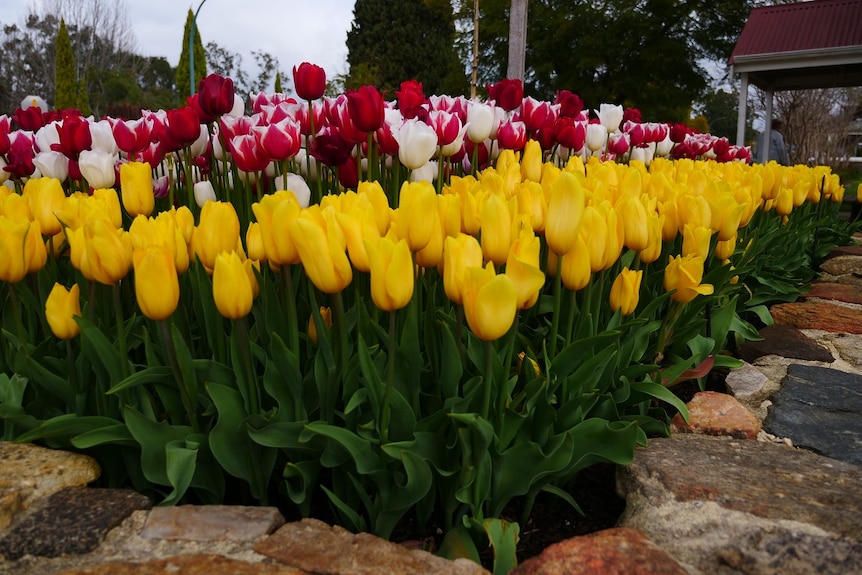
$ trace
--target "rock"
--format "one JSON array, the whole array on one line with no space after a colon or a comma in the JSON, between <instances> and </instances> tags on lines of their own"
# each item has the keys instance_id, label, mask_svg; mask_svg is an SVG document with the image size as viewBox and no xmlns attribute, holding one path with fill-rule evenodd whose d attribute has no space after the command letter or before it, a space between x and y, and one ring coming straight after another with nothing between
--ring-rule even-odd
<instances>
[{"instance_id":1,"label":"rock","mask_svg":"<svg viewBox=\"0 0 862 575\"><path fill-rule=\"evenodd\" d=\"M152 502L146 497L130 490L69 487L53 494L41 505L8 530L0 541L0 554L9 559L18 559L26 555L56 557L66 554L83 554L94 550L108 531L117 526L135 510L149 508Z\"/></svg>"},{"instance_id":2,"label":"rock","mask_svg":"<svg viewBox=\"0 0 862 575\"><path fill-rule=\"evenodd\" d=\"M846 362L851 366L857 369L862 366L862 337L855 335L843 333L828 333L823 335L823 340L828 342L833 345L840 359Z\"/></svg>"},{"instance_id":3,"label":"rock","mask_svg":"<svg viewBox=\"0 0 862 575\"><path fill-rule=\"evenodd\" d=\"M756 396L761 393L769 379L759 370L747 362L740 368L734 369L729 372L725 379L725 384L732 395L738 399Z\"/></svg>"},{"instance_id":4,"label":"rock","mask_svg":"<svg viewBox=\"0 0 862 575\"><path fill-rule=\"evenodd\" d=\"M834 276L839 276L857 273L862 273L862 257L854 255L838 255L827 260L821 263L820 270Z\"/></svg>"},{"instance_id":5,"label":"rock","mask_svg":"<svg viewBox=\"0 0 862 575\"><path fill-rule=\"evenodd\" d=\"M584 536L572 538L550 546L538 556L528 559L510 571L508 575L596 575L686 575L686 570L670 556L644 536L641 532L630 528L612 528Z\"/></svg>"},{"instance_id":6,"label":"rock","mask_svg":"<svg viewBox=\"0 0 862 575\"><path fill-rule=\"evenodd\" d=\"M267 563L249 563L212 554L189 554L154 561L144 562L114 561L96 566L77 568L61 571L58 575L231 575L308 575L304 572L284 565Z\"/></svg>"},{"instance_id":7,"label":"rock","mask_svg":"<svg viewBox=\"0 0 862 575\"><path fill-rule=\"evenodd\" d=\"M862 376L822 367L791 364L780 390L774 395L763 425L766 431L777 436L790 438L796 446L812 450L823 455L862 466Z\"/></svg>"},{"instance_id":8,"label":"rock","mask_svg":"<svg viewBox=\"0 0 862 575\"><path fill-rule=\"evenodd\" d=\"M840 301L855 304L862 304L862 293L857 286L834 282L813 282L810 289L804 296L804 298L816 298Z\"/></svg>"},{"instance_id":9,"label":"rock","mask_svg":"<svg viewBox=\"0 0 862 575\"><path fill-rule=\"evenodd\" d=\"M692 575L823 573L836 575L862 571L862 548L860 539L859 518L862 511L862 467L777 444L689 434L651 439L647 449L638 448L632 465L618 468L617 489L627 500L627 507L619 525L638 529L687 568ZM744 569L746 565L760 566L765 560L769 563L762 568Z\"/></svg>"},{"instance_id":10,"label":"rock","mask_svg":"<svg viewBox=\"0 0 862 575\"><path fill-rule=\"evenodd\" d=\"M253 547L257 552L308 572L332 575L367 575L385 573L389 575L422 575L427 574L480 575L489 573L479 565L466 559L450 561L421 550L410 550L400 545L378 538L366 533L353 534L339 526L330 526L316 519L305 519L287 524Z\"/></svg>"},{"instance_id":11,"label":"rock","mask_svg":"<svg viewBox=\"0 0 862 575\"><path fill-rule=\"evenodd\" d=\"M802 302L777 304L770 308L775 323L792 326L801 329L816 329L826 331L862 334L862 310L829 302L815 301L806 301Z\"/></svg>"},{"instance_id":12,"label":"rock","mask_svg":"<svg viewBox=\"0 0 862 575\"><path fill-rule=\"evenodd\" d=\"M285 522L279 510L273 507L256 507L215 505L201 506L186 505L174 507L154 507L148 517L141 535L147 538L198 541L228 540L233 541L250 541L270 533Z\"/></svg>"},{"instance_id":13,"label":"rock","mask_svg":"<svg viewBox=\"0 0 862 575\"><path fill-rule=\"evenodd\" d=\"M862 256L862 245L850 245L846 246L837 246L827 255L827 259L829 259L840 256Z\"/></svg>"},{"instance_id":14,"label":"rock","mask_svg":"<svg viewBox=\"0 0 862 575\"><path fill-rule=\"evenodd\" d=\"M0 467L3 471L3 477L0 481L0 529L4 529L10 524L17 513L25 509L34 501L71 486L84 486L98 478L100 474L100 469L96 461L89 456L45 448L29 444L19 444L8 442L0 442Z\"/></svg>"},{"instance_id":15,"label":"rock","mask_svg":"<svg viewBox=\"0 0 862 575\"><path fill-rule=\"evenodd\" d=\"M758 358L769 355L777 355L783 357L809 361L832 362L834 358L828 349L806 336L796 327L789 325L780 325L776 318L776 325L768 326L761 329L759 333L763 340L759 341L746 341L740 348L737 356L745 362L754 363Z\"/></svg>"},{"instance_id":16,"label":"rock","mask_svg":"<svg viewBox=\"0 0 862 575\"><path fill-rule=\"evenodd\" d=\"M687 405L689 412L689 423L685 422L679 413L672 420L671 427L673 431L691 433L713 435L727 435L740 439L755 439L761 428L760 423L754 415L730 395L711 391L703 391L695 394L691 401Z\"/></svg>"}]
</instances>

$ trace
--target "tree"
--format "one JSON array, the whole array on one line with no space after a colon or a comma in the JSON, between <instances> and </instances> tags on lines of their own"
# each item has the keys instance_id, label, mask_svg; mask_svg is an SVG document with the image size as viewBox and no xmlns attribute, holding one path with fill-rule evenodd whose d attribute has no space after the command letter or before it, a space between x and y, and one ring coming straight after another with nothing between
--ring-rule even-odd
<instances>
[{"instance_id":1,"label":"tree","mask_svg":"<svg viewBox=\"0 0 862 575\"><path fill-rule=\"evenodd\" d=\"M208 67L211 73L215 73L233 80L236 93L244 95L274 90L279 91L275 86L284 83L285 74L279 70L279 63L277 58L262 50L253 50L251 55L257 67L257 76L250 76L243 64L244 60L241 54L229 50L215 42L209 42L206 46L206 57Z\"/></svg>"},{"instance_id":2,"label":"tree","mask_svg":"<svg viewBox=\"0 0 862 575\"><path fill-rule=\"evenodd\" d=\"M73 108L77 107L79 90L75 66L74 54L65 21L61 19L56 38L54 95L54 108L59 109Z\"/></svg>"},{"instance_id":3,"label":"tree","mask_svg":"<svg viewBox=\"0 0 862 575\"><path fill-rule=\"evenodd\" d=\"M190 8L188 12L183 38L183 44L180 59L176 68L176 86L182 103L185 103L185 98L190 96L190 77L189 40L194 26L193 52L194 62L194 81L195 87L207 74L207 56L203 46L199 29L195 22L194 14Z\"/></svg>"},{"instance_id":4,"label":"tree","mask_svg":"<svg viewBox=\"0 0 862 575\"><path fill-rule=\"evenodd\" d=\"M591 108L605 102L640 108L645 120L680 121L686 119L692 106L708 86L708 73L699 65L704 59L726 61L751 9L752 0L608 0L604 2L585 0L532 0L529 4L525 82L525 93L537 98L553 99L556 90L567 89L578 93ZM502 80L507 70L509 0L484 0L480 4L482 31L480 36L479 85ZM472 2L460 1L459 6L459 30L472 35Z\"/></svg>"},{"instance_id":5,"label":"tree","mask_svg":"<svg viewBox=\"0 0 862 575\"><path fill-rule=\"evenodd\" d=\"M357 87L363 83L370 84L390 93L399 88L402 81L414 79L422 82L426 94L462 94L468 90L466 72L455 49L455 27L453 10L450 0L355 0L353 24L347 34L348 62L350 69L346 83L347 88Z\"/></svg>"},{"instance_id":6,"label":"tree","mask_svg":"<svg viewBox=\"0 0 862 575\"><path fill-rule=\"evenodd\" d=\"M738 115L738 91L731 92L721 89L715 89L707 92L702 99L702 103L697 108L702 115L708 120L708 132L714 135L728 138L731 142L735 142L736 138ZM753 127L753 109L749 109L746 115L746 125L745 142L754 142L756 132Z\"/></svg>"}]
</instances>

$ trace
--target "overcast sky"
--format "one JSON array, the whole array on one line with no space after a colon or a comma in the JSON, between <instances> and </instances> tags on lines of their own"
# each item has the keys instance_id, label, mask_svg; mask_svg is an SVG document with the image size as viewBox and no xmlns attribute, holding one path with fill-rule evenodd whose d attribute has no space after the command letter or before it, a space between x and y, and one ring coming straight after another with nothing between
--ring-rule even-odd
<instances>
[{"instance_id":1,"label":"overcast sky","mask_svg":"<svg viewBox=\"0 0 862 575\"><path fill-rule=\"evenodd\" d=\"M347 72L345 39L352 21L354 0L206 0L198 15L197 23L204 45L213 40L223 47L242 56L245 68L255 71L251 50L263 50L278 59L281 70L289 74L294 66L306 61L322 66L330 78ZM139 54L150 56L163 56L175 67L180 56L184 26L189 8L196 11L201 0L125 0L129 10L129 18L136 38ZM32 6L41 12L42 0L2 0L3 9L0 22L20 24Z\"/></svg>"}]
</instances>

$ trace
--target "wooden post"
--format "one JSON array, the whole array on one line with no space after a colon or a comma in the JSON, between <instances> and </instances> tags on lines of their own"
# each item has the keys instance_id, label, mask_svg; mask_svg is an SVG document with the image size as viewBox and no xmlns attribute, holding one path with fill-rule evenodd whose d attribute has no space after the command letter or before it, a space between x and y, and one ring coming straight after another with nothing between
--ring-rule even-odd
<instances>
[{"instance_id":1,"label":"wooden post","mask_svg":"<svg viewBox=\"0 0 862 575\"><path fill-rule=\"evenodd\" d=\"M477 94L478 70L479 46L479 0L474 0L473 35L473 51L472 60L471 83L471 99L475 99Z\"/></svg>"},{"instance_id":2,"label":"wooden post","mask_svg":"<svg viewBox=\"0 0 862 575\"><path fill-rule=\"evenodd\" d=\"M528 0L512 0L510 12L509 40L508 61L507 78L512 79L518 79L523 82L525 74L525 60L527 25L527 10Z\"/></svg>"}]
</instances>

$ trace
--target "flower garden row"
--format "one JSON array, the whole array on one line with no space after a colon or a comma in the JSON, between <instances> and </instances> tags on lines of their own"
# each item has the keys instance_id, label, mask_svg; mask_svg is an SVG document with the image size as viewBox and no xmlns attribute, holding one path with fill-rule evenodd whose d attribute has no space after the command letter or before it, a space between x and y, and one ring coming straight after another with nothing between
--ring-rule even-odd
<instances>
[{"instance_id":1,"label":"flower garden row","mask_svg":"<svg viewBox=\"0 0 862 575\"><path fill-rule=\"evenodd\" d=\"M445 527L444 555L492 541L501 573L513 564L517 524L500 518L515 503L525 519L541 491L576 504L564 488L580 470L601 460L625 464L649 435L665 433L670 415L686 409L669 388L718 366L733 367L732 349L739 340L758 336L752 321L769 322L765 304L797 296L820 254L849 237L850 227L836 218L844 189L827 167L749 165L749 150L678 126L641 122L637 112L603 104L592 120L576 95L563 91L553 103L524 98L517 81L489 86L489 102L423 95L419 84L407 81L390 104L371 86L323 99L324 76L318 67L305 63L293 72L300 103L279 94L252 97L253 115L243 116L229 80L210 75L186 107L144 114L140 120L88 119L69 111L52 114L29 108L0 119L0 160L8 187L0 187L0 278L3 282L0 408L5 438L86 450L100 459L108 484L133 486L162 502L291 501L306 516L327 509L346 526L388 536L410 514L423 527L433 518Z\"/></svg>"}]
</instances>

